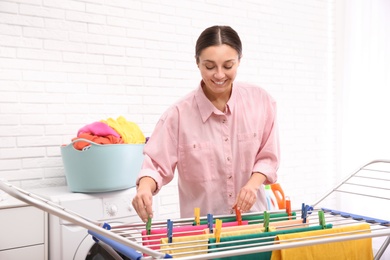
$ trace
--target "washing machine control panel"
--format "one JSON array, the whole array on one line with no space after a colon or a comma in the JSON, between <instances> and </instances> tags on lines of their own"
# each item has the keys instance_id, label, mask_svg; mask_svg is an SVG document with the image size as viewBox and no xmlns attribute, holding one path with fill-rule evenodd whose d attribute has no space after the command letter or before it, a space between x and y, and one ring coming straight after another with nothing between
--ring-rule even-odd
<instances>
[{"instance_id":1,"label":"washing machine control panel","mask_svg":"<svg viewBox=\"0 0 390 260\"><path fill-rule=\"evenodd\" d=\"M111 216L115 216L118 212L118 207L114 204L110 204L112 205L108 205L107 208L107 213Z\"/></svg>"},{"instance_id":2,"label":"washing machine control panel","mask_svg":"<svg viewBox=\"0 0 390 260\"><path fill-rule=\"evenodd\" d=\"M136 212L132 206L132 200L135 195L135 191L134 189L134 193L128 191L124 194L119 194L116 196L103 198L104 216L105 219L116 218L129 217L137 215Z\"/></svg>"}]
</instances>

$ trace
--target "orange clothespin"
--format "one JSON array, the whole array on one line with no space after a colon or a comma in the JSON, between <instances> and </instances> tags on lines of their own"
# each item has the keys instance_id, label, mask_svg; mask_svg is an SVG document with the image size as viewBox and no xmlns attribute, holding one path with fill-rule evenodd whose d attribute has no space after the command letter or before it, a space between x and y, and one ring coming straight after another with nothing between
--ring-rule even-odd
<instances>
[{"instance_id":1,"label":"orange clothespin","mask_svg":"<svg viewBox=\"0 0 390 260\"><path fill-rule=\"evenodd\" d=\"M222 226L222 220L218 219L216 219L215 234L216 243L219 243L220 241L221 232Z\"/></svg>"},{"instance_id":2,"label":"orange clothespin","mask_svg":"<svg viewBox=\"0 0 390 260\"><path fill-rule=\"evenodd\" d=\"M240 210L237 209L237 207L235 207L236 220L238 223L238 225L242 225L242 218Z\"/></svg>"},{"instance_id":3,"label":"orange clothespin","mask_svg":"<svg viewBox=\"0 0 390 260\"><path fill-rule=\"evenodd\" d=\"M195 222L197 226L200 225L200 208L195 208L194 210Z\"/></svg>"},{"instance_id":4,"label":"orange clothespin","mask_svg":"<svg viewBox=\"0 0 390 260\"><path fill-rule=\"evenodd\" d=\"M289 197L286 197L285 204L286 202L286 212L288 216L288 219L291 220L292 218L291 219L292 214L291 207L291 201Z\"/></svg>"}]
</instances>

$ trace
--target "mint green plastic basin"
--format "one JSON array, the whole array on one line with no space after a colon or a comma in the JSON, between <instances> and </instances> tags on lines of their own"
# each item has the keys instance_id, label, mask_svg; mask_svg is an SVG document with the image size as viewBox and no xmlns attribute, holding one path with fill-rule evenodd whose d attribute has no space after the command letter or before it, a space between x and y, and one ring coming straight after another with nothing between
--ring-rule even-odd
<instances>
[{"instance_id":1,"label":"mint green plastic basin","mask_svg":"<svg viewBox=\"0 0 390 260\"><path fill-rule=\"evenodd\" d=\"M135 186L136 179L141 167L143 160L143 152L144 144L110 144L100 145L85 139L79 139L65 146L61 146L61 152L67 183L70 191L87 193L104 192L112 191L130 188ZM88 148L81 151L74 148L73 143L79 141L85 141L91 144Z\"/></svg>"}]
</instances>

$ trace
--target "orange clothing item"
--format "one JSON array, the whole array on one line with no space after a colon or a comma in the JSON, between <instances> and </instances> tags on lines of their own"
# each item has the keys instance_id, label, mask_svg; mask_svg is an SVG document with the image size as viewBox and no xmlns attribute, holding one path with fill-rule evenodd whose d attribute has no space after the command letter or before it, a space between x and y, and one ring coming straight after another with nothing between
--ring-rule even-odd
<instances>
[{"instance_id":1,"label":"orange clothing item","mask_svg":"<svg viewBox=\"0 0 390 260\"><path fill-rule=\"evenodd\" d=\"M123 140L119 137L119 138L112 135L104 136L98 136L88 133L80 133L79 136L72 139L73 145L75 149L80 150L90 145L90 143L89 142L81 141L73 142L81 138L86 139L98 144L123 144Z\"/></svg>"}]
</instances>

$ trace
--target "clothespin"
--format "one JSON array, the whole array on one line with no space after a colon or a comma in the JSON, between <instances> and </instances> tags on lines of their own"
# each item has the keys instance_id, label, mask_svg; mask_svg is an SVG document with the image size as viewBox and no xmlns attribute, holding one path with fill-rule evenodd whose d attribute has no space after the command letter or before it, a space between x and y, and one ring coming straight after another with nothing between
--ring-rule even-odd
<instances>
[{"instance_id":1,"label":"clothespin","mask_svg":"<svg viewBox=\"0 0 390 260\"><path fill-rule=\"evenodd\" d=\"M270 217L270 213L266 211L264 211L264 221L263 225L264 229L264 232L269 232L269 227Z\"/></svg>"},{"instance_id":2,"label":"clothespin","mask_svg":"<svg viewBox=\"0 0 390 260\"><path fill-rule=\"evenodd\" d=\"M302 203L301 216L301 218L304 220L301 222L306 223L307 216L308 212L307 214L307 208L305 204L306 203Z\"/></svg>"},{"instance_id":3,"label":"clothespin","mask_svg":"<svg viewBox=\"0 0 390 260\"><path fill-rule=\"evenodd\" d=\"M147 220L146 227L147 235L150 235L151 233L151 219L152 218L148 217L148 222Z\"/></svg>"},{"instance_id":4,"label":"clothespin","mask_svg":"<svg viewBox=\"0 0 390 260\"><path fill-rule=\"evenodd\" d=\"M195 208L194 210L195 222L197 226L200 225L200 208Z\"/></svg>"},{"instance_id":5,"label":"clothespin","mask_svg":"<svg viewBox=\"0 0 390 260\"><path fill-rule=\"evenodd\" d=\"M172 243L173 231L173 220L172 222L169 218L167 221L167 233L168 243Z\"/></svg>"},{"instance_id":6,"label":"clothespin","mask_svg":"<svg viewBox=\"0 0 390 260\"><path fill-rule=\"evenodd\" d=\"M313 210L313 207L309 206L310 205L305 205L305 203L302 203L302 211L301 216L302 216L301 218L303 219L303 223L306 223L306 218L307 220L308 215L312 213L311 211Z\"/></svg>"},{"instance_id":7,"label":"clothespin","mask_svg":"<svg viewBox=\"0 0 390 260\"><path fill-rule=\"evenodd\" d=\"M326 229L326 225L324 212L321 210L318 212L319 219L319 223L322 228L322 229Z\"/></svg>"},{"instance_id":8,"label":"clothespin","mask_svg":"<svg viewBox=\"0 0 390 260\"><path fill-rule=\"evenodd\" d=\"M102 228L107 230L111 230L111 227L108 223L104 222L102 226ZM94 236L92 236L92 237L95 242L99 242L98 238L97 238Z\"/></svg>"},{"instance_id":9,"label":"clothespin","mask_svg":"<svg viewBox=\"0 0 390 260\"><path fill-rule=\"evenodd\" d=\"M220 238L222 226L222 220L218 219L216 221L215 235L216 243L219 243L220 242Z\"/></svg>"},{"instance_id":10,"label":"clothespin","mask_svg":"<svg viewBox=\"0 0 390 260\"><path fill-rule=\"evenodd\" d=\"M238 223L238 225L242 225L242 220L241 211L236 208L238 207L235 207L236 220Z\"/></svg>"},{"instance_id":11,"label":"clothespin","mask_svg":"<svg viewBox=\"0 0 390 260\"><path fill-rule=\"evenodd\" d=\"M209 233L213 233L213 224L214 226L213 220L213 216L212 214L208 214L207 217L209 232Z\"/></svg>"},{"instance_id":12,"label":"clothespin","mask_svg":"<svg viewBox=\"0 0 390 260\"><path fill-rule=\"evenodd\" d=\"M286 212L288 216L288 219L291 220L292 218L291 219L292 214L291 207L291 201L289 197L286 197L285 204L286 202Z\"/></svg>"}]
</instances>

